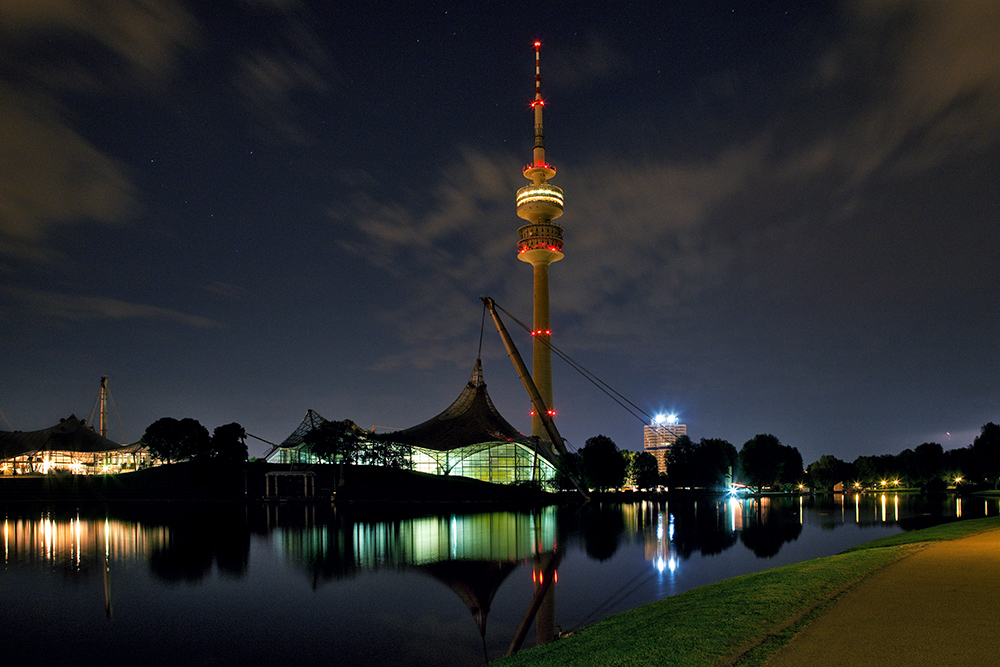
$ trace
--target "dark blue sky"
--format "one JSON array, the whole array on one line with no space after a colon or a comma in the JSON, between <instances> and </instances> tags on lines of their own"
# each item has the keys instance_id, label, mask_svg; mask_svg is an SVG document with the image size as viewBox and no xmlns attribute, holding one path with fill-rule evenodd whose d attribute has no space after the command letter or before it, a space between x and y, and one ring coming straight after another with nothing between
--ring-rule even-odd
<instances>
[{"instance_id":1,"label":"dark blue sky","mask_svg":"<svg viewBox=\"0 0 1000 667\"><path fill-rule=\"evenodd\" d=\"M765 431L800 449L807 463L829 452L847 460L937 441L947 448L967 446L984 422L1000 420L1000 380L997 222L1000 217L1000 7L986 0L856 0L851 2L475 3L220 2L3 0L0 27L0 408L16 430L41 429L68 415L89 416L101 375L107 375L125 432L113 421L112 438L134 440L159 416L194 417L210 428L236 420L261 438L279 442L295 428L306 410L385 429L409 427L440 412L461 392L478 353L482 294L529 321L531 269L516 259L515 193L532 147L533 40L541 39L547 156L566 195L565 259L551 268L553 343L647 412L676 411L693 437L725 437L737 446ZM560 430L576 448L598 432L638 450L643 424L557 361L553 378ZM482 353L488 386L498 408L517 427L529 431L528 401L493 329L487 328Z\"/></svg>"}]
</instances>

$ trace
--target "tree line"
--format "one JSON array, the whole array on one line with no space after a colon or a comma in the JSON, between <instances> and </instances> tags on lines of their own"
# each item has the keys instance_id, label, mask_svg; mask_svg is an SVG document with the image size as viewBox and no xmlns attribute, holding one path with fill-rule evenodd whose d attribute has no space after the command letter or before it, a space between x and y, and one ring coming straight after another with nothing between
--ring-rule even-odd
<instances>
[{"instance_id":1,"label":"tree line","mask_svg":"<svg viewBox=\"0 0 1000 667\"><path fill-rule=\"evenodd\" d=\"M608 490L629 487L648 489L656 487L722 489L736 482L759 491L767 489L793 490L806 487L817 491L832 490L840 482L845 488L916 487L930 491L944 490L949 485L977 485L1000 488L1000 425L991 422L984 425L970 446L946 451L940 443L925 443L894 455L859 456L851 463L826 454L806 468L798 448L783 445L773 434L757 434L739 449L724 439L710 438L695 442L686 435L679 436L667 454L667 473L660 473L652 453L621 450L612 439L601 434L588 439L582 449L558 458L553 486L572 490L574 477L591 489ZM147 428L142 440L153 456L167 463L183 461L208 461L235 466L247 460L246 431L236 422L216 427L211 435L196 419L161 418ZM349 420L327 422L303 435L303 447L320 461L331 463L363 464L407 469L412 467L412 447L364 430Z\"/></svg>"},{"instance_id":2,"label":"tree line","mask_svg":"<svg viewBox=\"0 0 1000 667\"><path fill-rule=\"evenodd\" d=\"M728 441L716 438L702 439L696 443L686 435L679 436L667 454L667 473L659 472L655 456L649 452L634 452L619 449L611 438L601 435L589 438L580 450L561 457L557 464L554 483L559 489L573 489L572 478L576 478L589 488L604 491L630 487L648 490L655 487L720 489L729 487L735 479L759 490L780 485L796 486L802 483L805 475L801 456L796 448L783 445L774 435L760 434L745 443L739 451Z\"/></svg>"},{"instance_id":3,"label":"tree line","mask_svg":"<svg viewBox=\"0 0 1000 667\"><path fill-rule=\"evenodd\" d=\"M652 453L622 450L606 435L590 437L579 451L570 453L558 461L554 483L559 489L572 490L574 477L593 490L610 490L630 487L648 489L658 486L673 488L724 489L736 482L758 491L775 489L789 491L807 488L820 491L831 491L841 482L845 490L899 487L941 492L949 486L983 486L1000 489L1000 425L991 422L983 426L972 444L964 448L945 450L939 443L926 443L895 455L858 456L853 462L843 461L832 455L824 455L806 467L797 448L783 444L772 434L757 434L738 449L726 440L714 438L702 439L696 443L686 435L679 436L667 454L667 473L659 473Z\"/></svg>"},{"instance_id":4,"label":"tree line","mask_svg":"<svg viewBox=\"0 0 1000 667\"><path fill-rule=\"evenodd\" d=\"M825 455L808 467L808 478L813 487L820 490L830 490L839 482L843 482L848 491L851 487L918 487L924 490L939 491L949 486L979 486L1000 489L1000 425L990 422L981 427L980 433L971 444L965 447L947 450L939 443L924 443L913 449L908 448L895 455L858 456L853 462L843 461L832 455Z\"/></svg>"},{"instance_id":5,"label":"tree line","mask_svg":"<svg viewBox=\"0 0 1000 667\"><path fill-rule=\"evenodd\" d=\"M212 436L200 422L191 418L177 419L168 417L159 419L147 428L141 440L154 457L168 464L183 461L204 462L209 461L225 465L236 465L247 462L246 432L240 424L233 423L215 428ZM306 433L303 438L304 449L322 462L331 463L362 464L407 469L412 468L411 453L412 449L409 445L392 441L372 432L365 431L349 420L326 422Z\"/></svg>"},{"instance_id":6,"label":"tree line","mask_svg":"<svg viewBox=\"0 0 1000 667\"><path fill-rule=\"evenodd\" d=\"M182 461L211 462L223 465L239 465L246 462L248 454L245 430L239 423L232 423L216 427L211 435L199 421L191 418L178 419L166 417L154 422L148 426L141 440L154 457L169 464Z\"/></svg>"}]
</instances>

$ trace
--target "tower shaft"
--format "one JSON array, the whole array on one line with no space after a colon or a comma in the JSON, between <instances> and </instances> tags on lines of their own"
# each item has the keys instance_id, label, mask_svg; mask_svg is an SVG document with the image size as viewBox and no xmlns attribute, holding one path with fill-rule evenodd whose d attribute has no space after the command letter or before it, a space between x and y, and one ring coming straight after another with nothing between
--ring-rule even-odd
<instances>
[{"instance_id":1,"label":"tower shaft","mask_svg":"<svg viewBox=\"0 0 1000 667\"><path fill-rule=\"evenodd\" d=\"M517 191L517 215L528 223L519 228L518 259L533 266L533 315L532 378L550 414L554 414L550 341L551 337L548 270L550 264L563 258L563 228L554 221L563 214L563 194L562 189L547 182L556 174L555 168L547 163L545 157L543 122L544 101L541 94L540 55L540 44L536 42L535 96L532 103L534 126L534 140L531 163L523 168L523 174L532 183ZM532 414L532 435L546 440L547 432L539 415Z\"/></svg>"},{"instance_id":2,"label":"tower shaft","mask_svg":"<svg viewBox=\"0 0 1000 667\"><path fill-rule=\"evenodd\" d=\"M549 296L548 262L534 262L533 267L533 304L532 377L543 401L551 412L553 408L553 398L551 352L550 344L551 334ZM538 414L532 414L532 435L545 438L547 433Z\"/></svg>"}]
</instances>

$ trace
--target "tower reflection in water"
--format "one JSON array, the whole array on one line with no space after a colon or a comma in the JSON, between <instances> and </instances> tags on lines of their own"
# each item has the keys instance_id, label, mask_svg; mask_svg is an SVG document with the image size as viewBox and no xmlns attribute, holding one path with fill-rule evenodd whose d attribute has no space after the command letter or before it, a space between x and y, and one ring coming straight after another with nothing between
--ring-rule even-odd
<instances>
[{"instance_id":1,"label":"tower reflection in water","mask_svg":"<svg viewBox=\"0 0 1000 667\"><path fill-rule=\"evenodd\" d=\"M529 561L538 601L532 600L530 614L525 614L524 629L535 621L537 643L545 643L555 634L555 587L559 559L556 508L548 507L532 512L497 512L398 519L356 521L340 513L329 523L304 522L301 526L288 525L286 520L277 521L273 531L286 558L310 573L314 588L324 581L353 577L363 571L385 568L414 570L430 575L450 588L468 608L485 644L488 615L496 592L512 572Z\"/></svg>"},{"instance_id":2,"label":"tower reflection in water","mask_svg":"<svg viewBox=\"0 0 1000 667\"><path fill-rule=\"evenodd\" d=\"M525 627L535 622L540 642L551 638L555 624L555 583L558 561L555 507L529 512L499 512L429 516L383 520L352 517L337 509L303 505L225 508L172 507L164 511L139 512L129 519L45 510L7 517L3 523L4 570L24 568L60 571L79 579L102 576L106 613L111 617L114 571L138 565L148 569L158 581L196 583L214 571L242 579L248 568L251 534L263 535L286 564L308 576L314 590L327 581L351 578L365 571L384 569L414 571L432 577L452 590L468 609L485 645L488 614L497 591L511 574L523 566L544 595Z\"/></svg>"}]
</instances>

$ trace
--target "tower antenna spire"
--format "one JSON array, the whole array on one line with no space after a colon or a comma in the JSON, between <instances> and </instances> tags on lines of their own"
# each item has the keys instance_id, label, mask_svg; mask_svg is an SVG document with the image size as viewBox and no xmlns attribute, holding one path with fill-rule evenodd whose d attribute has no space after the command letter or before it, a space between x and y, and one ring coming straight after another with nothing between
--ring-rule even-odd
<instances>
[{"instance_id":1,"label":"tower antenna spire","mask_svg":"<svg viewBox=\"0 0 1000 667\"><path fill-rule=\"evenodd\" d=\"M554 221L563 214L563 194L562 189L547 182L556 175L556 169L546 162L543 126L543 114L544 100L541 93L540 42L535 40L535 94L531 105L534 117L534 141L531 163L524 167L523 174L532 183L518 190L516 198L517 215L528 223L518 229L518 259L533 266L533 341L532 378L544 403L554 416L552 394L548 272L549 265L563 258L563 228ZM534 414L532 421L532 434L543 439L549 439L540 415Z\"/></svg>"},{"instance_id":2,"label":"tower antenna spire","mask_svg":"<svg viewBox=\"0 0 1000 667\"><path fill-rule=\"evenodd\" d=\"M544 102L541 91L540 56L540 41L534 41L535 53L535 95L532 104L534 111L534 130L535 130L532 167L542 167L546 166L545 157L543 123L543 112Z\"/></svg>"}]
</instances>

